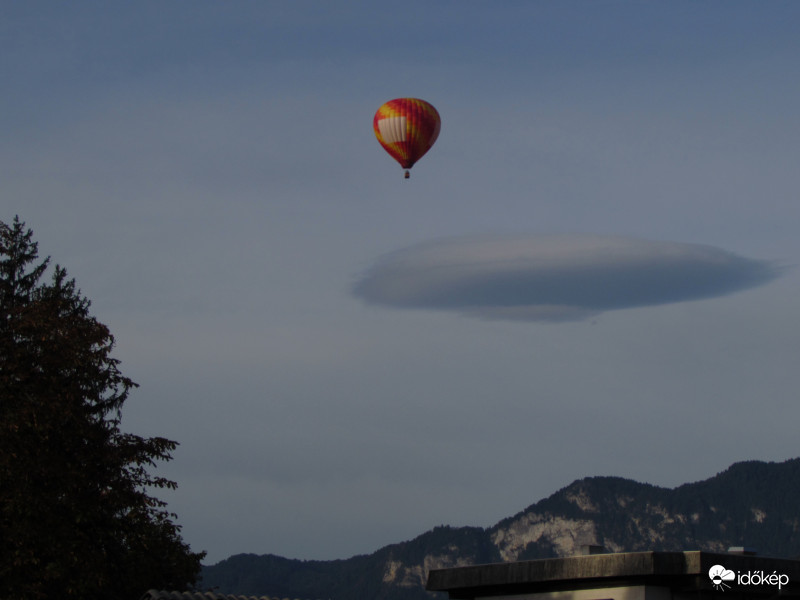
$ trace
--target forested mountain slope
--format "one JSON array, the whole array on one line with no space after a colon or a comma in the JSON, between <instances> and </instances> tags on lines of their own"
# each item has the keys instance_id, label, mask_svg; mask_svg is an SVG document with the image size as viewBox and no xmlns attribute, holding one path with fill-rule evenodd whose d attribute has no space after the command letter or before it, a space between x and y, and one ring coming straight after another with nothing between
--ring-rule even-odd
<instances>
[{"instance_id":1,"label":"forested mountain slope","mask_svg":"<svg viewBox=\"0 0 800 600\"><path fill-rule=\"evenodd\" d=\"M741 462L709 479L668 489L616 477L591 477L577 481L490 528L462 527L438 527L407 542L387 546L372 554L332 561L298 561L271 555L237 555L203 569L203 587L226 593L278 596L292 598L344 600L424 600L433 596L423 591L429 569L463 565L572 555L584 544L603 545L610 551L683 550L725 551L729 546L752 546L762 554L784 557L800 556L800 458L780 463Z\"/></svg>"}]
</instances>

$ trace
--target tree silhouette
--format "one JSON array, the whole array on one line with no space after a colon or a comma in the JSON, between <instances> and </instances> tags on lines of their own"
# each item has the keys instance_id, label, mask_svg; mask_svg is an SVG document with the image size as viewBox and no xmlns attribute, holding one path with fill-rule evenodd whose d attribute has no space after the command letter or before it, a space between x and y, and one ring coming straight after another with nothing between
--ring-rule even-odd
<instances>
[{"instance_id":1,"label":"tree silhouette","mask_svg":"<svg viewBox=\"0 0 800 600\"><path fill-rule=\"evenodd\" d=\"M38 245L18 217L9 225L0 221L0 541L0 598L105 598L138 598L149 588L185 589L196 581L203 553L192 553L162 501L148 494L151 489L176 487L175 482L149 474L156 461L170 460L177 443L163 438L144 438L120 431L121 407L136 384L119 371L119 361L110 356L115 342L107 327L90 315L89 304L61 266L55 266L50 283L43 282L50 258L38 261Z\"/></svg>"}]
</instances>

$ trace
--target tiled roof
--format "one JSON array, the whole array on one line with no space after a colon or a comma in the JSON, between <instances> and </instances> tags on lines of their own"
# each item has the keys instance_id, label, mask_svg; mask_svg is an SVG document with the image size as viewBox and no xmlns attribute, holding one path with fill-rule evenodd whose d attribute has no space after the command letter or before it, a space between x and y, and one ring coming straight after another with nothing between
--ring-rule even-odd
<instances>
[{"instance_id":1,"label":"tiled roof","mask_svg":"<svg viewBox=\"0 0 800 600\"><path fill-rule=\"evenodd\" d=\"M212 592L191 592L187 591L183 592L159 590L152 589L148 591L142 596L141 600L293 600L286 598L263 596L251 596L227 594L223 594Z\"/></svg>"}]
</instances>

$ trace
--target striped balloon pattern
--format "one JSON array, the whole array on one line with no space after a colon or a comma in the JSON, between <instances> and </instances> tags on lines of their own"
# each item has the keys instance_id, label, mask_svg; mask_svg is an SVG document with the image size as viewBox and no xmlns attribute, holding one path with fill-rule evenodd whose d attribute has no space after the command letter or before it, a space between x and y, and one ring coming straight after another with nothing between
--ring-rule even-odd
<instances>
[{"instance_id":1,"label":"striped balloon pattern","mask_svg":"<svg viewBox=\"0 0 800 600\"><path fill-rule=\"evenodd\" d=\"M405 169L410 169L432 146L439 135L441 124L439 113L431 104L423 100L414 98L398 98L385 103L379 108L374 117L373 126L376 137L385 150Z\"/></svg>"}]
</instances>

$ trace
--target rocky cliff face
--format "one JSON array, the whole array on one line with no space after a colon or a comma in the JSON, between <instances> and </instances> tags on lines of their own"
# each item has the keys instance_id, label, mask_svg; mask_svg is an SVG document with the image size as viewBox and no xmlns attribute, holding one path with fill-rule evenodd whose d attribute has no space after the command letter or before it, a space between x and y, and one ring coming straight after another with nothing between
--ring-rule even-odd
<instances>
[{"instance_id":1,"label":"rocky cliff face","mask_svg":"<svg viewBox=\"0 0 800 600\"><path fill-rule=\"evenodd\" d=\"M553 550L552 556L566 556L576 554L581 545L598 545L597 527L594 521L589 519L572 519L546 513L542 514L531 512L522 515L504 527L496 528L491 535L492 543L496 546L503 561L517 561L531 547L544 546Z\"/></svg>"},{"instance_id":2,"label":"rocky cliff face","mask_svg":"<svg viewBox=\"0 0 800 600\"><path fill-rule=\"evenodd\" d=\"M429 570L471 565L475 564L469 557L461 556L461 551L456 545L450 545L446 554L428 555L423 556L421 563L413 564L405 564L401 561L389 559L386 562L382 582L388 584L406 588L415 588L424 587Z\"/></svg>"},{"instance_id":3,"label":"rocky cliff face","mask_svg":"<svg viewBox=\"0 0 800 600\"><path fill-rule=\"evenodd\" d=\"M603 545L607 551L686 550L724 551L731 546L754 546L763 554L786 557L800 554L800 458L782 463L747 462L737 464L708 480L667 489L614 477L596 477L579 480L489 529L438 527L410 541L385 547L372 555L341 561L290 561L276 557L247 557L247 561L233 557L203 571L204 583L226 593L279 595L297 598L321 598L357 600L429 600L431 596L423 590L429 570L492 562L525 560L577 554L583 545ZM271 575L264 577L253 576L254 568Z\"/></svg>"}]
</instances>

